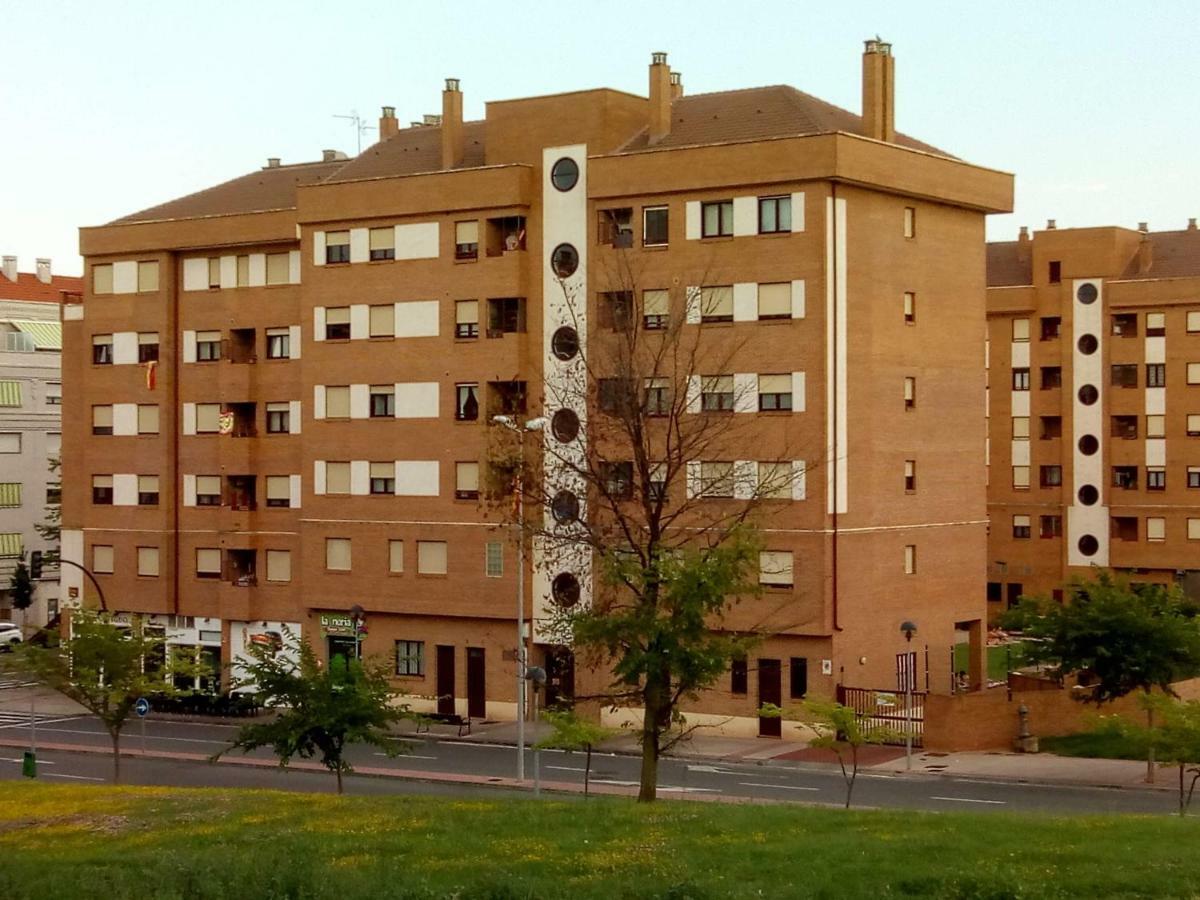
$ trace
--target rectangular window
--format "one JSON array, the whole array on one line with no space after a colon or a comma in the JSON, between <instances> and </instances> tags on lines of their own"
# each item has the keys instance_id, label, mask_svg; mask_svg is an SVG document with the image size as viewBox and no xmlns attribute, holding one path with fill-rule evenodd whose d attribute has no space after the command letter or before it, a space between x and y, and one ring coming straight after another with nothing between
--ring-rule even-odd
<instances>
[{"instance_id":1,"label":"rectangular window","mask_svg":"<svg viewBox=\"0 0 1200 900\"><path fill-rule=\"evenodd\" d=\"M1012 342L1028 342L1030 338L1030 320L1027 318L1017 318L1012 321Z\"/></svg>"},{"instance_id":2,"label":"rectangular window","mask_svg":"<svg viewBox=\"0 0 1200 900\"><path fill-rule=\"evenodd\" d=\"M461 421L474 421L478 419L479 415L478 384L474 383L456 385L456 404L455 419Z\"/></svg>"},{"instance_id":3,"label":"rectangular window","mask_svg":"<svg viewBox=\"0 0 1200 900\"><path fill-rule=\"evenodd\" d=\"M1187 466L1187 487L1190 489L1200 489L1200 466Z\"/></svg>"},{"instance_id":4,"label":"rectangular window","mask_svg":"<svg viewBox=\"0 0 1200 900\"><path fill-rule=\"evenodd\" d=\"M92 340L92 363L96 365L109 365L113 364L113 336L110 334L95 334Z\"/></svg>"},{"instance_id":5,"label":"rectangular window","mask_svg":"<svg viewBox=\"0 0 1200 900\"><path fill-rule=\"evenodd\" d=\"M664 246L668 244L669 234L669 214L667 206L643 207L643 245L648 246Z\"/></svg>"},{"instance_id":6,"label":"rectangular window","mask_svg":"<svg viewBox=\"0 0 1200 900\"><path fill-rule=\"evenodd\" d=\"M268 359L290 359L290 328L267 328L266 333L267 344L266 353Z\"/></svg>"},{"instance_id":7,"label":"rectangular window","mask_svg":"<svg viewBox=\"0 0 1200 900\"><path fill-rule=\"evenodd\" d=\"M1110 436L1125 440L1136 440L1139 434L1138 415L1119 415L1110 417Z\"/></svg>"},{"instance_id":8,"label":"rectangular window","mask_svg":"<svg viewBox=\"0 0 1200 900\"><path fill-rule=\"evenodd\" d=\"M237 278L237 287L245 287L249 286L249 255L239 255L236 260Z\"/></svg>"},{"instance_id":9,"label":"rectangular window","mask_svg":"<svg viewBox=\"0 0 1200 900\"><path fill-rule=\"evenodd\" d=\"M916 210L912 207L905 207L903 218L903 232L905 238L915 238L916 234Z\"/></svg>"},{"instance_id":10,"label":"rectangular window","mask_svg":"<svg viewBox=\"0 0 1200 900\"><path fill-rule=\"evenodd\" d=\"M350 387L346 385L328 385L324 387L325 399L325 419L341 419L350 417Z\"/></svg>"},{"instance_id":11,"label":"rectangular window","mask_svg":"<svg viewBox=\"0 0 1200 900\"><path fill-rule=\"evenodd\" d=\"M807 693L808 681L808 664L806 658L796 657L790 657L790 680L789 693L790 699L804 699Z\"/></svg>"},{"instance_id":12,"label":"rectangular window","mask_svg":"<svg viewBox=\"0 0 1200 900\"><path fill-rule=\"evenodd\" d=\"M98 405L92 407L92 431L93 435L113 435L113 407L110 405Z\"/></svg>"},{"instance_id":13,"label":"rectangular window","mask_svg":"<svg viewBox=\"0 0 1200 900\"><path fill-rule=\"evenodd\" d=\"M220 506L222 498L221 483L220 475L196 475L196 506Z\"/></svg>"},{"instance_id":14,"label":"rectangular window","mask_svg":"<svg viewBox=\"0 0 1200 900\"><path fill-rule=\"evenodd\" d=\"M208 285L209 289L216 289L220 288L220 276L221 262L219 257L211 257L207 259L208 267Z\"/></svg>"},{"instance_id":15,"label":"rectangular window","mask_svg":"<svg viewBox=\"0 0 1200 900\"><path fill-rule=\"evenodd\" d=\"M22 504L22 482L0 482L0 508L20 508Z\"/></svg>"},{"instance_id":16,"label":"rectangular window","mask_svg":"<svg viewBox=\"0 0 1200 900\"><path fill-rule=\"evenodd\" d=\"M657 417L669 415L672 407L672 395L669 379L665 378L646 379L644 405L644 409L647 416Z\"/></svg>"},{"instance_id":17,"label":"rectangular window","mask_svg":"<svg viewBox=\"0 0 1200 900\"><path fill-rule=\"evenodd\" d=\"M1196 385L1200 384L1200 362L1187 362L1186 377L1188 385Z\"/></svg>"},{"instance_id":18,"label":"rectangular window","mask_svg":"<svg viewBox=\"0 0 1200 900\"><path fill-rule=\"evenodd\" d=\"M1166 521L1164 517L1148 517L1146 520L1146 533L1147 541L1152 542L1165 542Z\"/></svg>"},{"instance_id":19,"label":"rectangular window","mask_svg":"<svg viewBox=\"0 0 1200 900\"><path fill-rule=\"evenodd\" d=\"M598 294L597 309L599 324L603 327L613 331L625 331L630 328L632 321L633 292L628 291L619 291L615 292L602 292Z\"/></svg>"},{"instance_id":20,"label":"rectangular window","mask_svg":"<svg viewBox=\"0 0 1200 900\"><path fill-rule=\"evenodd\" d=\"M456 318L455 331L455 337L459 339L476 339L479 334L479 307L478 300L460 300L455 303Z\"/></svg>"},{"instance_id":21,"label":"rectangular window","mask_svg":"<svg viewBox=\"0 0 1200 900\"><path fill-rule=\"evenodd\" d=\"M1044 488L1053 487L1060 487L1062 484L1062 467L1059 465L1042 465L1039 471L1039 480L1040 486Z\"/></svg>"},{"instance_id":22,"label":"rectangular window","mask_svg":"<svg viewBox=\"0 0 1200 900\"><path fill-rule=\"evenodd\" d=\"M1062 385L1062 374L1061 367L1056 366L1052 367L1041 367L1040 372L1041 381L1040 386L1042 390L1060 389Z\"/></svg>"},{"instance_id":23,"label":"rectangular window","mask_svg":"<svg viewBox=\"0 0 1200 900\"><path fill-rule=\"evenodd\" d=\"M378 337L393 337L395 332L395 307L392 303L384 305L373 305L369 307L369 336L373 338Z\"/></svg>"},{"instance_id":24,"label":"rectangular window","mask_svg":"<svg viewBox=\"0 0 1200 900\"><path fill-rule=\"evenodd\" d=\"M794 478L792 464L789 460L781 462L761 462L758 466L758 496L764 499L779 499L788 500L792 499Z\"/></svg>"},{"instance_id":25,"label":"rectangular window","mask_svg":"<svg viewBox=\"0 0 1200 900\"><path fill-rule=\"evenodd\" d=\"M1135 490L1138 486L1138 466L1114 466L1112 469L1112 487L1126 490Z\"/></svg>"},{"instance_id":26,"label":"rectangular window","mask_svg":"<svg viewBox=\"0 0 1200 900\"><path fill-rule=\"evenodd\" d=\"M746 659L732 659L730 667L730 693L736 695L746 695L748 692L748 665Z\"/></svg>"},{"instance_id":27,"label":"rectangular window","mask_svg":"<svg viewBox=\"0 0 1200 900\"><path fill-rule=\"evenodd\" d=\"M1059 515L1042 515L1040 518L1040 528L1039 533L1041 538L1045 539L1058 538L1062 536L1062 517Z\"/></svg>"},{"instance_id":28,"label":"rectangular window","mask_svg":"<svg viewBox=\"0 0 1200 900\"><path fill-rule=\"evenodd\" d=\"M197 331L196 336L196 358L198 362L219 360L221 356L221 333L217 331Z\"/></svg>"},{"instance_id":29,"label":"rectangular window","mask_svg":"<svg viewBox=\"0 0 1200 900\"><path fill-rule=\"evenodd\" d=\"M369 235L369 257L370 261L394 260L395 256L395 229L391 227L370 228Z\"/></svg>"},{"instance_id":30,"label":"rectangular window","mask_svg":"<svg viewBox=\"0 0 1200 900\"><path fill-rule=\"evenodd\" d=\"M92 566L93 572L100 574L112 574L114 571L114 548L110 545L93 545L92 550Z\"/></svg>"},{"instance_id":31,"label":"rectangular window","mask_svg":"<svg viewBox=\"0 0 1200 900\"><path fill-rule=\"evenodd\" d=\"M395 642L396 652L396 672L397 676L414 677L423 677L425 673L424 654L424 641L398 640Z\"/></svg>"},{"instance_id":32,"label":"rectangular window","mask_svg":"<svg viewBox=\"0 0 1200 900\"><path fill-rule=\"evenodd\" d=\"M139 404L137 407L137 428L138 434L158 434L160 429L159 418L159 409L158 405L152 404Z\"/></svg>"},{"instance_id":33,"label":"rectangular window","mask_svg":"<svg viewBox=\"0 0 1200 900\"><path fill-rule=\"evenodd\" d=\"M793 381L790 373L782 374L763 374L758 377L758 407L760 411L790 411L793 407L793 399L792 395Z\"/></svg>"},{"instance_id":34,"label":"rectangular window","mask_svg":"<svg viewBox=\"0 0 1200 900\"><path fill-rule=\"evenodd\" d=\"M793 565L793 553L789 551L772 551L768 550L759 552L759 583L764 586L775 588L789 589L793 587L794 582Z\"/></svg>"},{"instance_id":35,"label":"rectangular window","mask_svg":"<svg viewBox=\"0 0 1200 900\"><path fill-rule=\"evenodd\" d=\"M369 490L372 495L393 495L395 491L395 463L390 461L371 462L369 468L369 475L370 479Z\"/></svg>"},{"instance_id":36,"label":"rectangular window","mask_svg":"<svg viewBox=\"0 0 1200 900\"><path fill-rule=\"evenodd\" d=\"M351 571L351 540L347 538L326 538L325 544L326 548L326 569L332 571Z\"/></svg>"},{"instance_id":37,"label":"rectangular window","mask_svg":"<svg viewBox=\"0 0 1200 900\"><path fill-rule=\"evenodd\" d=\"M1146 415L1146 438L1165 438L1165 415Z\"/></svg>"},{"instance_id":38,"label":"rectangular window","mask_svg":"<svg viewBox=\"0 0 1200 900\"><path fill-rule=\"evenodd\" d=\"M266 284L270 286L288 284L290 280L290 261L288 253L273 253L266 255Z\"/></svg>"},{"instance_id":39,"label":"rectangular window","mask_svg":"<svg viewBox=\"0 0 1200 900\"><path fill-rule=\"evenodd\" d=\"M1146 489L1152 491L1163 491L1166 487L1166 472L1165 468L1159 467L1147 467L1146 474L1147 478Z\"/></svg>"},{"instance_id":40,"label":"rectangular window","mask_svg":"<svg viewBox=\"0 0 1200 900\"><path fill-rule=\"evenodd\" d=\"M1115 364L1110 367L1110 382L1112 386L1126 388L1136 388L1138 384L1138 366L1135 364Z\"/></svg>"},{"instance_id":41,"label":"rectangular window","mask_svg":"<svg viewBox=\"0 0 1200 900\"><path fill-rule=\"evenodd\" d=\"M758 199L758 222L760 234L779 233L791 232L791 199L789 195L774 197L762 197Z\"/></svg>"},{"instance_id":42,"label":"rectangular window","mask_svg":"<svg viewBox=\"0 0 1200 900\"><path fill-rule=\"evenodd\" d=\"M524 333L526 329L525 307L524 298L508 298L488 298L488 313L489 317L488 338L497 338L509 333Z\"/></svg>"},{"instance_id":43,"label":"rectangular window","mask_svg":"<svg viewBox=\"0 0 1200 900\"><path fill-rule=\"evenodd\" d=\"M1187 518L1187 540L1200 541L1200 518Z\"/></svg>"},{"instance_id":44,"label":"rectangular window","mask_svg":"<svg viewBox=\"0 0 1200 900\"><path fill-rule=\"evenodd\" d=\"M143 577L157 577L159 574L159 548L155 547L137 547L137 575Z\"/></svg>"},{"instance_id":45,"label":"rectangular window","mask_svg":"<svg viewBox=\"0 0 1200 900\"><path fill-rule=\"evenodd\" d=\"M906 493L914 493L916 488L916 465L915 460L904 460L904 488Z\"/></svg>"},{"instance_id":46,"label":"rectangular window","mask_svg":"<svg viewBox=\"0 0 1200 900\"><path fill-rule=\"evenodd\" d=\"M706 202L701 203L702 231L702 238L732 236L733 230L733 200L722 200L724 201Z\"/></svg>"},{"instance_id":47,"label":"rectangular window","mask_svg":"<svg viewBox=\"0 0 1200 900\"><path fill-rule=\"evenodd\" d=\"M266 429L268 433L273 434L290 433L290 404L286 402L272 402L266 404Z\"/></svg>"},{"instance_id":48,"label":"rectangular window","mask_svg":"<svg viewBox=\"0 0 1200 900\"><path fill-rule=\"evenodd\" d=\"M1138 334L1138 316L1131 313L1129 314L1114 314L1112 317L1112 335L1122 337L1136 337Z\"/></svg>"},{"instance_id":49,"label":"rectangular window","mask_svg":"<svg viewBox=\"0 0 1200 900\"><path fill-rule=\"evenodd\" d=\"M443 575L447 574L447 543L443 541L417 541L418 565L418 574L424 574Z\"/></svg>"},{"instance_id":50,"label":"rectangular window","mask_svg":"<svg viewBox=\"0 0 1200 900\"><path fill-rule=\"evenodd\" d=\"M404 572L404 541L392 539L388 541L389 565L389 573L398 574Z\"/></svg>"},{"instance_id":51,"label":"rectangular window","mask_svg":"<svg viewBox=\"0 0 1200 900\"><path fill-rule=\"evenodd\" d=\"M1165 387L1165 364L1162 363L1146 364L1146 388L1159 387ZM1197 381L1194 383L1200 383L1200 367L1197 370ZM1191 364L1189 364L1189 378L1191 375Z\"/></svg>"},{"instance_id":52,"label":"rectangular window","mask_svg":"<svg viewBox=\"0 0 1200 900\"><path fill-rule=\"evenodd\" d=\"M1188 436L1200 436L1200 414L1187 414L1186 419L1186 432Z\"/></svg>"},{"instance_id":53,"label":"rectangular window","mask_svg":"<svg viewBox=\"0 0 1200 900\"><path fill-rule=\"evenodd\" d=\"M1049 283L1054 284L1061 283L1061 261L1054 260L1049 262L1048 267L1048 279Z\"/></svg>"},{"instance_id":54,"label":"rectangular window","mask_svg":"<svg viewBox=\"0 0 1200 900\"><path fill-rule=\"evenodd\" d=\"M1030 388L1030 372L1029 368L1014 368L1012 372L1012 389L1015 391L1028 391Z\"/></svg>"},{"instance_id":55,"label":"rectangular window","mask_svg":"<svg viewBox=\"0 0 1200 900\"><path fill-rule=\"evenodd\" d=\"M196 574L198 578L217 579L221 577L221 551L217 548L196 548Z\"/></svg>"},{"instance_id":56,"label":"rectangular window","mask_svg":"<svg viewBox=\"0 0 1200 900\"><path fill-rule=\"evenodd\" d=\"M904 574L915 574L916 570L916 549L915 545L905 545L904 550Z\"/></svg>"},{"instance_id":57,"label":"rectangular window","mask_svg":"<svg viewBox=\"0 0 1200 900\"><path fill-rule=\"evenodd\" d=\"M1041 325L1041 340L1045 341L1059 339L1061 331L1061 317L1042 317L1040 321Z\"/></svg>"},{"instance_id":58,"label":"rectangular window","mask_svg":"<svg viewBox=\"0 0 1200 900\"><path fill-rule=\"evenodd\" d=\"M266 507L271 508L286 508L290 507L291 490L290 485L290 477L286 475L267 475L266 480Z\"/></svg>"},{"instance_id":59,"label":"rectangular window","mask_svg":"<svg viewBox=\"0 0 1200 900\"><path fill-rule=\"evenodd\" d=\"M146 292L156 292L159 288L159 263L155 261L138 261L137 266L137 289L139 293Z\"/></svg>"},{"instance_id":60,"label":"rectangular window","mask_svg":"<svg viewBox=\"0 0 1200 900\"><path fill-rule=\"evenodd\" d=\"M602 462L600 472L605 491L612 500L626 500L632 498L633 486L633 469L632 462L626 461L617 461L615 462Z\"/></svg>"},{"instance_id":61,"label":"rectangular window","mask_svg":"<svg viewBox=\"0 0 1200 900\"><path fill-rule=\"evenodd\" d=\"M1146 314L1145 332L1146 336L1165 336L1166 328L1165 313L1157 312Z\"/></svg>"},{"instance_id":62,"label":"rectangular window","mask_svg":"<svg viewBox=\"0 0 1200 900\"><path fill-rule=\"evenodd\" d=\"M701 393L702 409L707 412L732 412L734 404L734 379L732 375L716 375L712 376L703 376L701 380Z\"/></svg>"},{"instance_id":63,"label":"rectangular window","mask_svg":"<svg viewBox=\"0 0 1200 900\"><path fill-rule=\"evenodd\" d=\"M346 263L350 262L350 231L331 231L325 233L326 264Z\"/></svg>"},{"instance_id":64,"label":"rectangular window","mask_svg":"<svg viewBox=\"0 0 1200 900\"><path fill-rule=\"evenodd\" d=\"M659 289L643 291L643 327L647 330L663 330L667 328L669 323L669 291Z\"/></svg>"},{"instance_id":65,"label":"rectangular window","mask_svg":"<svg viewBox=\"0 0 1200 900\"><path fill-rule=\"evenodd\" d=\"M714 461L710 462L701 462L699 495L709 498L728 498L733 496L734 480L733 463L724 461Z\"/></svg>"},{"instance_id":66,"label":"rectangular window","mask_svg":"<svg viewBox=\"0 0 1200 900\"><path fill-rule=\"evenodd\" d=\"M701 287L699 298L701 324L729 322L733 322L733 291L732 286Z\"/></svg>"},{"instance_id":67,"label":"rectangular window","mask_svg":"<svg viewBox=\"0 0 1200 900\"><path fill-rule=\"evenodd\" d=\"M1012 535L1014 539L1029 539L1031 536L1031 517L1027 515L1013 515L1012 520Z\"/></svg>"},{"instance_id":68,"label":"rectangular window","mask_svg":"<svg viewBox=\"0 0 1200 900\"><path fill-rule=\"evenodd\" d=\"M333 461L325 463L326 481L326 494L349 494L351 489L351 464L347 461Z\"/></svg>"},{"instance_id":69,"label":"rectangular window","mask_svg":"<svg viewBox=\"0 0 1200 900\"><path fill-rule=\"evenodd\" d=\"M455 258L459 260L475 260L478 256L479 234L479 224L477 220L456 222L455 227Z\"/></svg>"},{"instance_id":70,"label":"rectangular window","mask_svg":"<svg viewBox=\"0 0 1200 900\"><path fill-rule=\"evenodd\" d=\"M92 289L94 294L113 294L113 267L110 263L101 265L95 265L92 270L93 282Z\"/></svg>"},{"instance_id":71,"label":"rectangular window","mask_svg":"<svg viewBox=\"0 0 1200 900\"><path fill-rule=\"evenodd\" d=\"M479 463L474 461L463 461L455 464L456 478L455 499L471 500L479 498Z\"/></svg>"},{"instance_id":72,"label":"rectangular window","mask_svg":"<svg viewBox=\"0 0 1200 900\"><path fill-rule=\"evenodd\" d=\"M1028 490L1030 486L1030 466L1012 466L1012 485L1014 490Z\"/></svg>"},{"instance_id":73,"label":"rectangular window","mask_svg":"<svg viewBox=\"0 0 1200 900\"><path fill-rule=\"evenodd\" d=\"M92 480L92 503L98 505L112 505L113 501L113 475L93 475Z\"/></svg>"},{"instance_id":74,"label":"rectangular window","mask_svg":"<svg viewBox=\"0 0 1200 900\"><path fill-rule=\"evenodd\" d=\"M348 340L351 336L350 313L350 307L327 307L325 311L325 339L330 340Z\"/></svg>"},{"instance_id":75,"label":"rectangular window","mask_svg":"<svg viewBox=\"0 0 1200 900\"><path fill-rule=\"evenodd\" d=\"M47 405L54 406L61 406L62 402L62 387L61 383L53 382L46 382L46 388L45 401Z\"/></svg>"},{"instance_id":76,"label":"rectangular window","mask_svg":"<svg viewBox=\"0 0 1200 900\"><path fill-rule=\"evenodd\" d=\"M159 503L159 475L139 475L137 479L138 501L138 506L157 506Z\"/></svg>"},{"instance_id":77,"label":"rectangular window","mask_svg":"<svg viewBox=\"0 0 1200 900\"><path fill-rule=\"evenodd\" d=\"M283 583L291 581L291 553L287 550L277 550L267 549L266 554L266 581Z\"/></svg>"},{"instance_id":78,"label":"rectangular window","mask_svg":"<svg viewBox=\"0 0 1200 900\"><path fill-rule=\"evenodd\" d=\"M792 285L788 282L759 284L757 288L757 316L759 320L783 320L790 319L792 315Z\"/></svg>"},{"instance_id":79,"label":"rectangular window","mask_svg":"<svg viewBox=\"0 0 1200 900\"><path fill-rule=\"evenodd\" d=\"M149 362L157 362L159 359L159 335L156 333L138 333L138 362L142 364Z\"/></svg>"},{"instance_id":80,"label":"rectangular window","mask_svg":"<svg viewBox=\"0 0 1200 900\"><path fill-rule=\"evenodd\" d=\"M1196 333L1200 332L1200 310L1189 310L1186 314L1186 329L1188 333Z\"/></svg>"},{"instance_id":81,"label":"rectangular window","mask_svg":"<svg viewBox=\"0 0 1200 900\"><path fill-rule=\"evenodd\" d=\"M488 577L503 577L503 543L498 541L492 541L486 543L485 552L485 575Z\"/></svg>"},{"instance_id":82,"label":"rectangular window","mask_svg":"<svg viewBox=\"0 0 1200 900\"><path fill-rule=\"evenodd\" d=\"M369 386L370 418L390 418L395 416L395 385L373 385Z\"/></svg>"},{"instance_id":83,"label":"rectangular window","mask_svg":"<svg viewBox=\"0 0 1200 900\"><path fill-rule=\"evenodd\" d=\"M909 376L904 377L903 389L904 403L905 409L914 409L916 401L915 394L916 394L915 377Z\"/></svg>"},{"instance_id":84,"label":"rectangular window","mask_svg":"<svg viewBox=\"0 0 1200 900\"><path fill-rule=\"evenodd\" d=\"M196 434L213 434L218 433L220 426L221 408L220 404L208 403L204 404L196 404Z\"/></svg>"},{"instance_id":85,"label":"rectangular window","mask_svg":"<svg viewBox=\"0 0 1200 900\"><path fill-rule=\"evenodd\" d=\"M1012 440L1028 440L1030 437L1030 419L1026 416L1014 416L1012 419Z\"/></svg>"},{"instance_id":86,"label":"rectangular window","mask_svg":"<svg viewBox=\"0 0 1200 900\"><path fill-rule=\"evenodd\" d=\"M915 293L906 291L903 295L903 314L905 324L910 325L915 324Z\"/></svg>"}]
</instances>

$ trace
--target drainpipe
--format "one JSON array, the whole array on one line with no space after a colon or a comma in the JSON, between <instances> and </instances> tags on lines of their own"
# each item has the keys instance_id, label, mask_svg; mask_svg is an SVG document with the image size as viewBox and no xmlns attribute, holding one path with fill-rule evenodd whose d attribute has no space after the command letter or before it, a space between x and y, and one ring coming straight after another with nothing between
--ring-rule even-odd
<instances>
[{"instance_id":1,"label":"drainpipe","mask_svg":"<svg viewBox=\"0 0 1200 900\"><path fill-rule=\"evenodd\" d=\"M833 347L835 356L833 370L832 392L833 404L833 431L832 438L833 452L829 464L833 466L832 479L832 512L831 519L832 537L831 556L832 578L832 621L834 631L843 631L839 621L838 514L838 501L839 489L837 460L841 449L838 443L838 387L836 353L838 345L837 334L838 323L837 302L839 282L837 264L838 254L837 207L836 182L831 187L832 207L831 276L834 301L832 310L833 320L831 324L834 336Z\"/></svg>"}]
</instances>

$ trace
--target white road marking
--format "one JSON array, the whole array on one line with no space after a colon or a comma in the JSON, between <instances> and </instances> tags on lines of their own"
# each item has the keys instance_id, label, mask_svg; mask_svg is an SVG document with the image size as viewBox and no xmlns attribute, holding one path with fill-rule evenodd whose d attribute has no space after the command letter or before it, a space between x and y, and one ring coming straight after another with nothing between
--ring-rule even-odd
<instances>
[{"instance_id":1,"label":"white road marking","mask_svg":"<svg viewBox=\"0 0 1200 900\"><path fill-rule=\"evenodd\" d=\"M753 783L739 782L739 786L746 786L776 789L792 790L814 792L818 792L822 789L816 787L784 785L761 783Z\"/></svg>"},{"instance_id":2,"label":"white road marking","mask_svg":"<svg viewBox=\"0 0 1200 900\"><path fill-rule=\"evenodd\" d=\"M548 765L543 767L549 770L580 772L586 772L585 768L581 767L559 766Z\"/></svg>"},{"instance_id":3,"label":"white road marking","mask_svg":"<svg viewBox=\"0 0 1200 900\"><path fill-rule=\"evenodd\" d=\"M929 799L940 801L956 802L984 804L995 805L1006 805L1006 801L1002 801L981 799L956 797L938 796L934 796Z\"/></svg>"},{"instance_id":4,"label":"white road marking","mask_svg":"<svg viewBox=\"0 0 1200 900\"><path fill-rule=\"evenodd\" d=\"M379 757L383 757L401 760L409 759L428 760L437 760L439 757L432 756L409 754L397 754L399 755L389 757L389 755L381 752L377 752L372 755Z\"/></svg>"},{"instance_id":5,"label":"white road marking","mask_svg":"<svg viewBox=\"0 0 1200 900\"><path fill-rule=\"evenodd\" d=\"M223 740L196 738L169 737L151 734L146 734L147 741L167 741L189 743L229 745L229 741ZM86 735L108 739L108 736L104 732L54 728L50 727L42 728L39 723L38 731L81 735ZM123 734L126 738L130 738L131 732L127 730ZM1 728L14 726L0 726Z\"/></svg>"},{"instance_id":6,"label":"white road marking","mask_svg":"<svg viewBox=\"0 0 1200 900\"><path fill-rule=\"evenodd\" d=\"M102 782L106 780L102 778L66 774L60 773L45 773L45 777L52 777L76 780L83 780L97 782Z\"/></svg>"},{"instance_id":7,"label":"white road marking","mask_svg":"<svg viewBox=\"0 0 1200 900\"><path fill-rule=\"evenodd\" d=\"M4 758L0 757L0 762L22 763L24 760L21 758ZM46 765L55 765L55 762L38 759L37 763L39 766Z\"/></svg>"}]
</instances>

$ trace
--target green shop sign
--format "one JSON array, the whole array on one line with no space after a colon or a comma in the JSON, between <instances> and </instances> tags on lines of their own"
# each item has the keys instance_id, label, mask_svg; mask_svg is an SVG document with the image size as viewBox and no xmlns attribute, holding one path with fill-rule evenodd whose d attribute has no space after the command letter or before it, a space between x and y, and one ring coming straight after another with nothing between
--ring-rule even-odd
<instances>
[{"instance_id":1,"label":"green shop sign","mask_svg":"<svg viewBox=\"0 0 1200 900\"><path fill-rule=\"evenodd\" d=\"M335 635L356 636L354 617L344 614L321 614L319 618L321 629L325 635Z\"/></svg>"}]
</instances>

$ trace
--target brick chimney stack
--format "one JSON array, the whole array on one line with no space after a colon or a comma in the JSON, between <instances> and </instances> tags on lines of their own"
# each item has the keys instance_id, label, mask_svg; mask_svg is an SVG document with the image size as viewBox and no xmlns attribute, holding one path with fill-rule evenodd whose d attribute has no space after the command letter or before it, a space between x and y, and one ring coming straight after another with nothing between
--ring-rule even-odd
<instances>
[{"instance_id":1,"label":"brick chimney stack","mask_svg":"<svg viewBox=\"0 0 1200 900\"><path fill-rule=\"evenodd\" d=\"M673 94L670 71L666 52L654 52L652 56L652 61L649 67L649 144L656 144L671 133L671 105Z\"/></svg>"},{"instance_id":2,"label":"brick chimney stack","mask_svg":"<svg viewBox=\"0 0 1200 900\"><path fill-rule=\"evenodd\" d=\"M865 136L878 140L895 142L894 91L894 59L891 54L891 45L877 38L866 41L863 57L862 92L862 117Z\"/></svg>"},{"instance_id":3,"label":"brick chimney stack","mask_svg":"<svg viewBox=\"0 0 1200 900\"><path fill-rule=\"evenodd\" d=\"M458 78L446 78L444 89L441 122L441 163L443 169L450 169L461 165L465 152L465 138L463 122L463 97Z\"/></svg>"},{"instance_id":4,"label":"brick chimney stack","mask_svg":"<svg viewBox=\"0 0 1200 900\"><path fill-rule=\"evenodd\" d=\"M399 132L399 123L395 113L395 108L391 106L384 106L379 119L378 132L380 141L386 140Z\"/></svg>"},{"instance_id":5,"label":"brick chimney stack","mask_svg":"<svg viewBox=\"0 0 1200 900\"><path fill-rule=\"evenodd\" d=\"M676 100L683 96L684 92L684 88L682 78L682 73L677 71L672 71L670 74L671 96L672 101Z\"/></svg>"}]
</instances>

